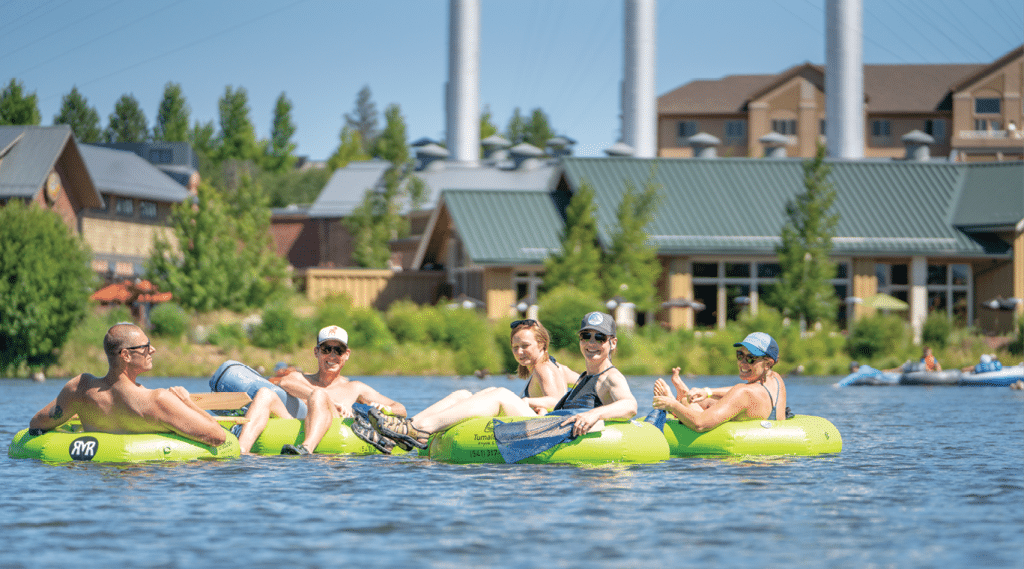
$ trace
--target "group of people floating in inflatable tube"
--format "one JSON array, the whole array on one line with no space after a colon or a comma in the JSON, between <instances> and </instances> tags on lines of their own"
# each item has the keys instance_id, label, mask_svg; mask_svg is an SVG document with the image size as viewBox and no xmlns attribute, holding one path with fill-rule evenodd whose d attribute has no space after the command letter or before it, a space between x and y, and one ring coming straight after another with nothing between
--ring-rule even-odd
<instances>
[{"instance_id":1,"label":"group of people floating in inflatable tube","mask_svg":"<svg viewBox=\"0 0 1024 569\"><path fill-rule=\"evenodd\" d=\"M277 370L267 386L257 388L245 413L245 421L233 427L242 454L250 451L271 418L301 418L304 425L304 439L281 447L281 454L307 455L316 451L335 418L352 418L352 432L381 452L389 455L396 446L406 450L427 448L429 437L471 417L539 417L549 414L565 415L559 426L571 429L572 437L586 434L604 420L633 419L639 406L624 376L611 361L618 341L613 317L598 311L583 316L578 333L580 350L587 369L578 375L549 355L550 334L541 322L532 318L511 322L510 348L518 364L518 376L528 380L522 395L503 387L490 387L474 393L459 389L410 417L405 406L362 382L348 379L341 372L352 354L345 329L331 325L320 330L313 352L319 369L308 375L288 366ZM83 431L114 434L169 433L215 447L224 444L228 434L215 417L195 404L185 388L149 389L137 382L140 375L152 369L155 349L145 332L135 324L123 323L110 327L103 341L109 369L103 378L84 373L68 381L54 400L38 411L30 421L28 435L38 435L56 429L76 415ZM669 382L658 378L653 387L653 407L671 414L683 425L699 433L730 421L785 420L788 412L786 386L781 376L772 369L780 359L778 343L766 333L756 331L734 345L740 383L725 388L689 388L674 368Z\"/></svg>"}]
</instances>

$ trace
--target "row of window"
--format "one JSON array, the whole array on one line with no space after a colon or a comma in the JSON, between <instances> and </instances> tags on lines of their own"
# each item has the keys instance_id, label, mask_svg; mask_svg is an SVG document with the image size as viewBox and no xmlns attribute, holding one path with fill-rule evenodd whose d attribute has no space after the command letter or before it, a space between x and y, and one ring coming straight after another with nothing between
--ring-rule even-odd
<instances>
[{"instance_id":1,"label":"row of window","mask_svg":"<svg viewBox=\"0 0 1024 569\"><path fill-rule=\"evenodd\" d=\"M134 217L134 200L130 198L116 198L115 205L115 213L120 216L127 217ZM139 216L143 219L156 219L158 215L157 203L148 201L139 201Z\"/></svg>"},{"instance_id":2,"label":"row of window","mask_svg":"<svg viewBox=\"0 0 1024 569\"><path fill-rule=\"evenodd\" d=\"M745 142L747 134L747 120L726 120L725 125L725 135L727 143ZM925 119L923 123L923 131L933 137L936 143L946 142L946 119ZM771 131L787 136L797 136L797 121L793 119L776 119L771 121ZM871 121L871 136L876 139L890 139L892 135L892 126L890 120L880 119ZM696 135L699 131L699 121L680 121L677 127L679 144L684 145L689 137ZM987 121L979 119L983 126L975 130L985 130L989 127L989 123L998 127L998 121ZM822 118L819 122L819 134L826 135L826 121Z\"/></svg>"}]
</instances>

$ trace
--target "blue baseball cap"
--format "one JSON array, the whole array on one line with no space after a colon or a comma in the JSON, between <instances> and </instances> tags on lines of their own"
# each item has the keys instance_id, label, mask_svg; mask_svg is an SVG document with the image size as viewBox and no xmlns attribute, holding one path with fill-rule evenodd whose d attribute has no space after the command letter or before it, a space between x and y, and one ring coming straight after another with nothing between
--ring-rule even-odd
<instances>
[{"instance_id":1,"label":"blue baseball cap","mask_svg":"<svg viewBox=\"0 0 1024 569\"><path fill-rule=\"evenodd\" d=\"M776 341L768 334L761 332L755 332L750 334L741 342L733 344L734 347L745 347L753 356L768 356L776 362L779 362L779 347Z\"/></svg>"}]
</instances>

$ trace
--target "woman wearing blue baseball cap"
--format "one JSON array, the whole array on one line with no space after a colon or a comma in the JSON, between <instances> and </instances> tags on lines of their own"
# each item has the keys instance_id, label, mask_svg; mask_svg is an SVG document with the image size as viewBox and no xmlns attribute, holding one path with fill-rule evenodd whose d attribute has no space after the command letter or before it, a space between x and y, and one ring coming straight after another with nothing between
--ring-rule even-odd
<instances>
[{"instance_id":1,"label":"woman wearing blue baseball cap","mask_svg":"<svg viewBox=\"0 0 1024 569\"><path fill-rule=\"evenodd\" d=\"M734 420L784 420L786 416L786 388L781 376L771 369L779 360L779 348L777 343L768 333L756 332L748 335L743 341L734 344L741 383L730 387L713 389L705 388L686 389L684 384L674 376L673 380L680 394L673 399L671 390L666 382L659 378L654 385L654 408L668 410L685 425L698 432L709 430L727 421Z\"/></svg>"}]
</instances>

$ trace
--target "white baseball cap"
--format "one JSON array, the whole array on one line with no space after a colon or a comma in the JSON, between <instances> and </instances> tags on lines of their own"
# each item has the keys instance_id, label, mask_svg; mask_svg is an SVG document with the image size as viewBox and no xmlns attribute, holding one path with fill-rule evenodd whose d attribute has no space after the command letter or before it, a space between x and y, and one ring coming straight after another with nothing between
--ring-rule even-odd
<instances>
[{"instance_id":1,"label":"white baseball cap","mask_svg":"<svg viewBox=\"0 0 1024 569\"><path fill-rule=\"evenodd\" d=\"M348 345L348 335L345 329L334 325L328 326L320 330L317 340L317 346L329 340L335 340L341 342L347 349Z\"/></svg>"}]
</instances>

